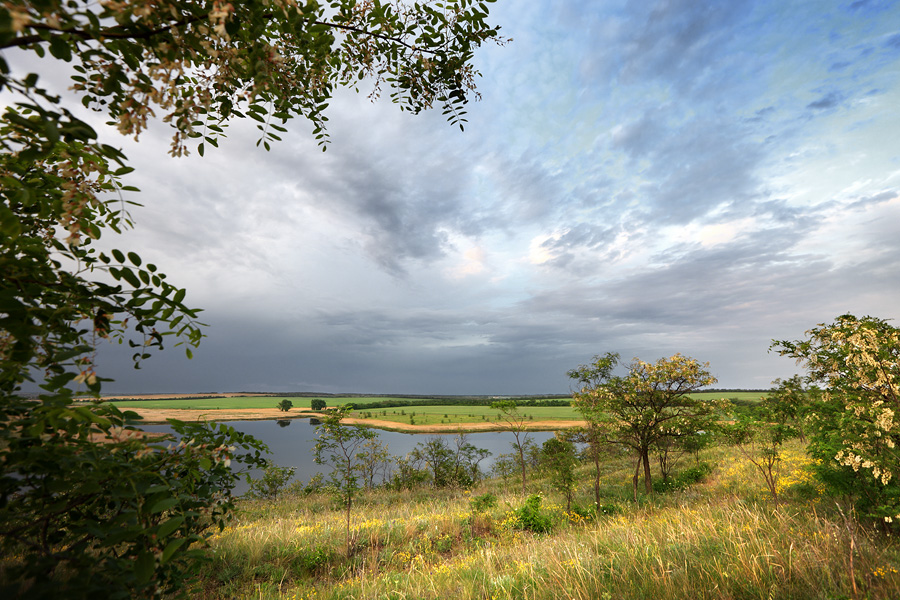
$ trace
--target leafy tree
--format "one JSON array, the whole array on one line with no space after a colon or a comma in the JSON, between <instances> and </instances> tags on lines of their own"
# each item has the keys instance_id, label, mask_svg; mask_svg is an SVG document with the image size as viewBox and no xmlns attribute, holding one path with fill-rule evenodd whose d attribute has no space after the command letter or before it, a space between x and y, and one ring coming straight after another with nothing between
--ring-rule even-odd
<instances>
[{"instance_id":1,"label":"leafy tree","mask_svg":"<svg viewBox=\"0 0 900 600\"><path fill-rule=\"evenodd\" d=\"M311 409L317 411L323 410L328 406L325 400L317 398L311 400Z\"/></svg>"},{"instance_id":2,"label":"leafy tree","mask_svg":"<svg viewBox=\"0 0 900 600\"><path fill-rule=\"evenodd\" d=\"M25 556L19 568L4 574L16 594L64 596L137 597L179 592L179 573L208 522L195 516L213 514L220 525L230 507L231 472L223 465L239 455L258 463L261 445L233 430L174 425L192 443L175 450L122 435L138 417L107 405L75 402L78 394L98 398L105 378L93 363L97 345L105 340L129 345L136 366L169 341L191 353L203 336L197 310L185 304L186 291L170 283L158 268L128 250L97 251L95 242L106 232L120 233L132 225L124 177L131 171L122 152L99 141L96 132L41 86L40 73L17 72L7 59L29 53L39 58L72 64L74 89L85 107L103 113L122 134L138 137L157 114L173 128L171 153L176 156L217 146L232 118L251 118L259 123L261 144L268 149L292 117L306 118L323 146L327 140L325 111L336 86L354 87L368 76L376 98L385 87L402 110L417 112L439 104L452 122L463 126L465 101L474 95L473 53L482 43L499 39L482 3L453 2L406 5L378 2L240 2L168 0L146 3L11 0L0 5L0 50L16 48L18 53L0 54L0 90L8 102L0 117L0 434L0 542L4 556ZM38 379L42 394L35 400L21 398L22 385Z\"/></svg>"},{"instance_id":3,"label":"leafy tree","mask_svg":"<svg viewBox=\"0 0 900 600\"><path fill-rule=\"evenodd\" d=\"M810 449L814 456L822 460L819 476L835 492L852 494L856 498L861 514L876 518L884 524L900 521L900 451L900 425L895 417L900 408L900 330L882 319L845 314L830 324L820 324L806 332L806 339L793 341L774 341L772 346L779 354L794 358L807 369L807 382L823 386L821 399L810 402L811 423Z\"/></svg>"},{"instance_id":4,"label":"leafy tree","mask_svg":"<svg viewBox=\"0 0 900 600\"><path fill-rule=\"evenodd\" d=\"M717 381L708 371L708 364L677 354L669 358L663 358L654 363L647 363L635 358L629 366L626 376L613 376L612 372L620 359L617 353L594 356L594 362L569 371L569 376L582 384L580 391L573 393L573 403L589 422L597 427L602 443L613 443L629 447L635 452L637 459L634 487L637 494L638 471L642 465L646 493L653 493L649 453L667 438L677 438L694 434L703 427L718 406L718 402L692 398L689 394Z\"/></svg>"},{"instance_id":5,"label":"leafy tree","mask_svg":"<svg viewBox=\"0 0 900 600\"><path fill-rule=\"evenodd\" d=\"M274 500L285 488L293 477L295 472L295 467L280 467L276 465L268 465L264 470L262 476L258 479L250 479L249 484L249 496L269 500Z\"/></svg>"},{"instance_id":6,"label":"leafy tree","mask_svg":"<svg viewBox=\"0 0 900 600\"><path fill-rule=\"evenodd\" d=\"M137 415L115 411L110 405L65 407L8 398L4 406L18 409L19 421L2 423L4 477L0 481L0 548L4 561L0 586L3 597L44 598L155 598L161 596L192 597L187 586L208 535L228 524L234 507L230 492L244 471L232 468L232 461L251 467L263 467L264 444L223 424L207 426L170 421L181 442L147 440L126 423ZM36 432L26 428L44 427Z\"/></svg>"},{"instance_id":7,"label":"leafy tree","mask_svg":"<svg viewBox=\"0 0 900 600\"><path fill-rule=\"evenodd\" d=\"M372 438L363 442L360 450L357 454L358 462L357 471L362 478L365 488L370 489L374 487L376 480L381 481L386 481L389 476L392 463L391 457L387 445L376 438Z\"/></svg>"},{"instance_id":8,"label":"leafy tree","mask_svg":"<svg viewBox=\"0 0 900 600\"><path fill-rule=\"evenodd\" d=\"M363 463L364 444L377 437L376 433L364 427L356 425L346 425L341 422L347 412L346 408L330 413L317 428L318 438L314 450L316 464L328 464L333 468L329 476L329 482L345 507L346 517L346 540L347 556L351 553L350 538L350 522L353 500L362 488L358 474Z\"/></svg>"},{"instance_id":9,"label":"leafy tree","mask_svg":"<svg viewBox=\"0 0 900 600\"><path fill-rule=\"evenodd\" d=\"M493 454L488 450L477 447L470 443L466 434L461 433L454 437L455 451L453 469L455 482L460 485L469 486L476 484L482 477L482 472L480 468L480 463Z\"/></svg>"},{"instance_id":10,"label":"leafy tree","mask_svg":"<svg viewBox=\"0 0 900 600\"><path fill-rule=\"evenodd\" d=\"M450 446L443 437L432 437L423 443L419 443L410 454L409 459L414 464L424 464L429 472L431 481L434 487L469 486L476 482L480 475L478 464L491 453L487 450L478 448L468 442L466 435L458 435L455 439L455 446Z\"/></svg>"},{"instance_id":11,"label":"leafy tree","mask_svg":"<svg viewBox=\"0 0 900 600\"><path fill-rule=\"evenodd\" d=\"M600 490L602 460L614 445L609 443L606 435L599 427L597 423L589 422L587 426L569 432L569 437L573 442L586 444L584 453L593 466L593 484L595 507L598 515L602 513L602 506Z\"/></svg>"},{"instance_id":12,"label":"leafy tree","mask_svg":"<svg viewBox=\"0 0 900 600\"><path fill-rule=\"evenodd\" d=\"M526 495L526 478L528 461L526 460L527 444L529 440L527 429L527 417L521 413L518 409L517 403L513 400L502 400L491 403L491 408L498 410L500 413L499 418L506 424L508 429L513 433L514 439L512 445L515 451L515 456L520 469L522 481L522 494Z\"/></svg>"},{"instance_id":13,"label":"leafy tree","mask_svg":"<svg viewBox=\"0 0 900 600\"><path fill-rule=\"evenodd\" d=\"M800 436L801 429L798 425L798 416L802 413L807 402L808 391L804 390L799 378L795 377L785 381L776 380L774 389L734 423L724 426L726 436L757 469L763 476L774 503L778 503L778 482L784 442Z\"/></svg>"},{"instance_id":14,"label":"leafy tree","mask_svg":"<svg viewBox=\"0 0 900 600\"><path fill-rule=\"evenodd\" d=\"M552 486L566 498L566 510L570 511L573 497L577 489L577 482L575 474L575 468L578 462L574 445L571 441L557 437L553 437L544 442L541 449L542 465L548 474Z\"/></svg>"},{"instance_id":15,"label":"leafy tree","mask_svg":"<svg viewBox=\"0 0 900 600\"><path fill-rule=\"evenodd\" d=\"M277 408L282 411L286 412L290 411L293 407L293 402L288 399L283 399L278 403Z\"/></svg>"}]
</instances>

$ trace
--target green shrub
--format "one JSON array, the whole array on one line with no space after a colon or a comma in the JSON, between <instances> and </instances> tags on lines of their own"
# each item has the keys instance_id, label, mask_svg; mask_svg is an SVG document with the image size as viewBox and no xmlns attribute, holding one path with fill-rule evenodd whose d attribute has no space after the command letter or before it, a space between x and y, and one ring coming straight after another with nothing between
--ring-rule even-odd
<instances>
[{"instance_id":1,"label":"green shrub","mask_svg":"<svg viewBox=\"0 0 900 600\"><path fill-rule=\"evenodd\" d=\"M481 495L473 497L470 502L471 511L478 513L479 512L484 512L497 506L497 497L491 493L486 493Z\"/></svg>"},{"instance_id":2,"label":"green shrub","mask_svg":"<svg viewBox=\"0 0 900 600\"><path fill-rule=\"evenodd\" d=\"M653 482L653 488L655 492L660 493L682 490L694 484L701 482L712 472L713 468L708 462L701 462L684 470L665 480L657 480Z\"/></svg>"},{"instance_id":3,"label":"green shrub","mask_svg":"<svg viewBox=\"0 0 900 600\"><path fill-rule=\"evenodd\" d=\"M542 496L535 494L528 497L525 501L524 505L515 511L520 528L538 533L548 533L552 527L551 518L541 510Z\"/></svg>"}]
</instances>

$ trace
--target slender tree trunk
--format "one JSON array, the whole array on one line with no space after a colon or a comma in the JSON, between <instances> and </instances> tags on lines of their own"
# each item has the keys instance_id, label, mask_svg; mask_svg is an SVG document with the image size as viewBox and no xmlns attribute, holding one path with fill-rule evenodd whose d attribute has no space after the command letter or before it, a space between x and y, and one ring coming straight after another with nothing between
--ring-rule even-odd
<instances>
[{"instance_id":1,"label":"slender tree trunk","mask_svg":"<svg viewBox=\"0 0 900 600\"><path fill-rule=\"evenodd\" d=\"M644 470L644 476L645 490L647 494L652 494L652 485L650 468L649 449L642 449L642 459Z\"/></svg>"},{"instance_id":2,"label":"slender tree trunk","mask_svg":"<svg viewBox=\"0 0 900 600\"><path fill-rule=\"evenodd\" d=\"M595 448L593 453L593 457L595 469L594 482L594 488L595 502L597 517L599 518L601 508L600 495L600 462L599 449Z\"/></svg>"},{"instance_id":3,"label":"slender tree trunk","mask_svg":"<svg viewBox=\"0 0 900 600\"><path fill-rule=\"evenodd\" d=\"M526 464L524 454L524 448L522 444L519 444L520 463L522 472L522 495L524 496L526 493Z\"/></svg>"},{"instance_id":4,"label":"slender tree trunk","mask_svg":"<svg viewBox=\"0 0 900 600\"><path fill-rule=\"evenodd\" d=\"M639 473L641 462L641 458L639 454L636 461L635 471L633 477L633 491L634 501L637 502L638 498L638 485Z\"/></svg>"},{"instance_id":5,"label":"slender tree trunk","mask_svg":"<svg viewBox=\"0 0 900 600\"><path fill-rule=\"evenodd\" d=\"M346 548L347 556L349 559L351 554L350 537L350 528L351 506L351 500L349 497L347 502L346 517Z\"/></svg>"}]
</instances>

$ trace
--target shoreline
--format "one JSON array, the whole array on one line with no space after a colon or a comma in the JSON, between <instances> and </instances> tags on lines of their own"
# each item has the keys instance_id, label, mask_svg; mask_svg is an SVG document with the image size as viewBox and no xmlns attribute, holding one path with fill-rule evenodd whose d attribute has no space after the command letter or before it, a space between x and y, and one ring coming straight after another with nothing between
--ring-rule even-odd
<instances>
[{"instance_id":1,"label":"shoreline","mask_svg":"<svg viewBox=\"0 0 900 600\"><path fill-rule=\"evenodd\" d=\"M324 418L324 413L309 411L293 413L281 411L277 408L265 409L222 409L210 410L188 409L152 409L130 408L129 411L134 412L142 417L142 423L149 425L165 424L169 418L187 422L214 421L288 420L316 418ZM343 422L354 425L359 425L371 428L404 433L467 433L510 430L509 426L496 423L458 423L413 425L385 420L375 419L345 418ZM529 431L553 431L583 426L585 422L581 420L547 420L543 421L529 421L524 428Z\"/></svg>"}]
</instances>

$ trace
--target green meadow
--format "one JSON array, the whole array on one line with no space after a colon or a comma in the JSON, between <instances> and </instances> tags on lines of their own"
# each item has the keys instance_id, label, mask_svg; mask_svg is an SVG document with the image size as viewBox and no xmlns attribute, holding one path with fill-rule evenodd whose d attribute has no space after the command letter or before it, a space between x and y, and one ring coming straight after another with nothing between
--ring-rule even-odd
<instances>
[{"instance_id":1,"label":"green meadow","mask_svg":"<svg viewBox=\"0 0 900 600\"><path fill-rule=\"evenodd\" d=\"M200 599L253 598L262 600L441 599L481 600L632 599L853 599L884 600L900 598L900 546L895 539L849 520L843 507L821 496L810 476L802 445L795 442L786 450L780 469L779 504L775 507L757 470L734 450L722 447L705 451L698 460L713 466L707 478L678 490L631 498L632 461L623 456L604 459L601 472L602 515L585 512L593 503L592 466L580 466L575 505L572 510L538 473L529 482L528 494L540 494L539 512L548 528L536 533L530 525L535 517L522 511L525 499L515 478L485 480L472 489L416 488L409 490L372 489L356 498L351 519L350 555L345 547L345 513L330 495L293 488L273 500L241 500L235 522L209 539L208 561L196 578L193 596ZM696 464L691 457L683 467Z\"/></svg>"},{"instance_id":2,"label":"green meadow","mask_svg":"<svg viewBox=\"0 0 900 600\"><path fill-rule=\"evenodd\" d=\"M312 398L308 397L266 396L237 396L217 398L181 398L146 400L109 400L108 402L122 409L141 408L214 410L219 409L245 409L274 408L281 401L285 399L289 400L294 404L294 409L309 409ZM329 397L324 397L329 406L338 406L351 402L370 402L392 400L401 400L397 398L371 397L366 398L354 397ZM402 400L410 400L408 397Z\"/></svg>"}]
</instances>

